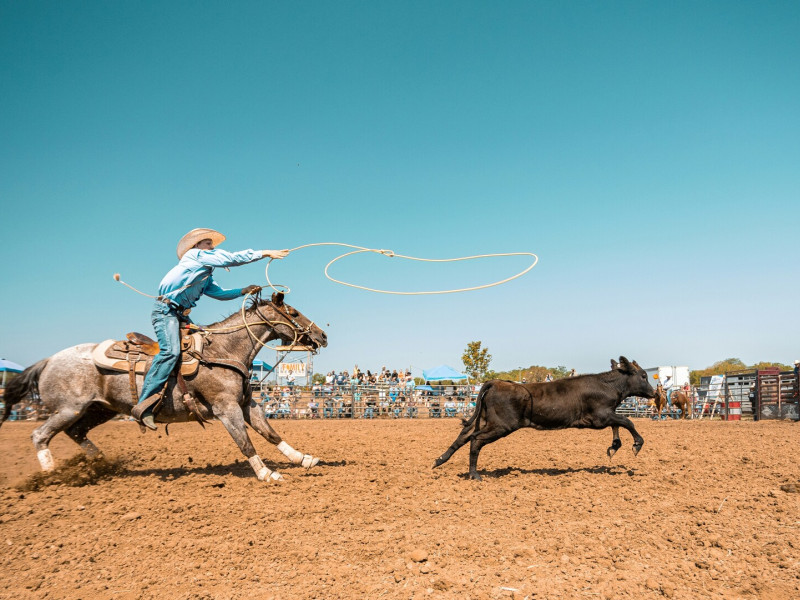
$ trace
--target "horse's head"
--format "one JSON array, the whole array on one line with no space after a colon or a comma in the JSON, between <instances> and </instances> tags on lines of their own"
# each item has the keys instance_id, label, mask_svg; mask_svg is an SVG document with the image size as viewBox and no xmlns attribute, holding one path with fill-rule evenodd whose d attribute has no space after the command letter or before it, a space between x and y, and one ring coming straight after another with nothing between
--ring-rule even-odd
<instances>
[{"instance_id":1,"label":"horse's head","mask_svg":"<svg viewBox=\"0 0 800 600\"><path fill-rule=\"evenodd\" d=\"M284 302L284 294L279 292L273 294L270 300L256 299L251 307L264 317L268 321L276 335L287 345L292 344L301 345L316 350L327 346L327 337L324 331L298 310Z\"/></svg>"},{"instance_id":2,"label":"horse's head","mask_svg":"<svg viewBox=\"0 0 800 600\"><path fill-rule=\"evenodd\" d=\"M626 376L627 395L651 398L655 398L655 391L649 381L646 371L642 368L634 361L630 362L623 356L621 356L618 364L612 358L612 370L616 370Z\"/></svg>"}]
</instances>

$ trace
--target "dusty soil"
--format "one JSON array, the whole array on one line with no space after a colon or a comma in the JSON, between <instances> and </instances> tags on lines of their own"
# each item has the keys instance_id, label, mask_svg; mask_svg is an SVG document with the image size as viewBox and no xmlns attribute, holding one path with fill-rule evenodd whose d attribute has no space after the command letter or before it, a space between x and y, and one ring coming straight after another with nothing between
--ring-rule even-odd
<instances>
[{"instance_id":1,"label":"dusty soil","mask_svg":"<svg viewBox=\"0 0 800 600\"><path fill-rule=\"evenodd\" d=\"M29 437L35 423L6 423L0 431L0 598L212 598L217 599L380 598L796 598L800 596L800 424L785 422L636 422L647 443L637 459L632 454L630 437L622 431L624 445L612 462L604 456L612 433L572 430L556 432L521 431L484 449L479 465L485 481L468 481L466 447L436 471L431 462L451 443L460 428L456 420L355 421L278 421L273 424L295 448L321 456L325 462L308 472L285 463L281 454L260 437L255 443L267 463L286 476L284 484L259 483L222 426L216 423L204 431L190 423L142 436L132 422L108 422L90 435L112 461L78 478L75 460L64 468L78 448L62 433L50 445L64 472L46 480L32 478L38 467Z\"/></svg>"}]
</instances>

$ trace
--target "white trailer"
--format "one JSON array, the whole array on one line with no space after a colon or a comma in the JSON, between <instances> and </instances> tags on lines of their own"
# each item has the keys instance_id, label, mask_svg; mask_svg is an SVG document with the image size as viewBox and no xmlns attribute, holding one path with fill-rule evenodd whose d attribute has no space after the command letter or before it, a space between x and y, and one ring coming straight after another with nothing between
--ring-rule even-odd
<instances>
[{"instance_id":1,"label":"white trailer","mask_svg":"<svg viewBox=\"0 0 800 600\"><path fill-rule=\"evenodd\" d=\"M689 383L689 368L686 366L661 366L646 369L650 382L654 387L660 382L665 390L674 389L678 389Z\"/></svg>"}]
</instances>

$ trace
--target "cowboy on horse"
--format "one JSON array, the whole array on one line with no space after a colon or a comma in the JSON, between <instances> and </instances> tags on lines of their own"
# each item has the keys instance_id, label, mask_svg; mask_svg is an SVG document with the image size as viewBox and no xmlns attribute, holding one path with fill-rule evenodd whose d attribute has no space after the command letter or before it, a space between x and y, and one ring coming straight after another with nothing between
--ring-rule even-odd
<instances>
[{"instance_id":1,"label":"cowboy on horse","mask_svg":"<svg viewBox=\"0 0 800 600\"><path fill-rule=\"evenodd\" d=\"M213 268L239 266L265 258L283 258L288 255L288 250L245 250L237 252L229 252L216 248L226 239L224 235L212 229L200 228L192 230L182 237L177 246L178 264L167 273L159 285L158 295L152 313L152 321L159 345L159 351L145 377L137 405L131 410L131 415L150 430L157 430L154 420L154 407L158 404L164 387L181 357L180 322L191 323L188 314L203 294L219 300L231 300L246 294L258 291L261 287L253 285L237 289L223 289L212 278Z\"/></svg>"}]
</instances>

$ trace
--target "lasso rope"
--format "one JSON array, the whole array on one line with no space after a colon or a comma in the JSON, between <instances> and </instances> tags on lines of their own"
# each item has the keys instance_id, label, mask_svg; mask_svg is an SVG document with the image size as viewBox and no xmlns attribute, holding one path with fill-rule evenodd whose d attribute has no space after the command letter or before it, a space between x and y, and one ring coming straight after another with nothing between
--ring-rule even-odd
<instances>
[{"instance_id":1,"label":"lasso rope","mask_svg":"<svg viewBox=\"0 0 800 600\"><path fill-rule=\"evenodd\" d=\"M356 249L341 255L328 262L324 270L325 276L330 280L341 285L372 292L397 295L429 295L455 293L484 289L506 283L522 276L535 267L538 262L538 255L528 252L500 253L486 254L462 257L441 259L429 259L397 254L391 250L368 248L349 244L334 242L323 242L302 245L289 250L289 254L300 249L317 246L338 246ZM463 288L444 290L422 291L399 291L376 289L347 282L336 279L329 274L329 268L336 262L348 256L368 252L384 255L391 258L399 258L421 262L432 262L436 263L465 261L483 258L510 256L533 256L533 262L524 270L510 277L487 284ZM288 287L281 284L273 284L269 277L269 267L273 259L269 260L265 268L265 276L268 286L276 291L291 291ZM284 290L278 290L276 286L284 288Z\"/></svg>"},{"instance_id":2,"label":"lasso rope","mask_svg":"<svg viewBox=\"0 0 800 600\"><path fill-rule=\"evenodd\" d=\"M529 252L497 253L442 259L430 259L398 254L391 250L370 248L337 242L320 242L307 244L290 249L289 253L305 248L321 246L337 246L355 249L335 258L326 264L323 274L332 282L349 287L377 293L397 295L431 295L466 292L498 286L518 278L533 269L538 262L538 255ZM336 262L346 257L366 252L370 252L390 257L422 262L440 263L447 262L457 262L485 258L512 256L533 256L533 261L527 268L512 276L495 282L471 287L443 290L408 291L385 290L363 286L336 279L329 274L329 268ZM285 323L278 321L260 321L248 323L245 310L246 304L253 291L244 295L241 310L243 324L227 327L205 328L194 325L195 330L208 333L226 333L245 328L252 339L263 347L267 346L250 329L250 325L267 324L272 326ZM265 268L265 278L269 287L277 292L290 292L290 288L281 284L273 284L269 277L269 267L274 259L270 259ZM157 299L158 297L140 291L122 280L119 273L114 273L114 279L137 293L146 297ZM299 336L296 328L292 327L294 336L289 352L296 346ZM187 284L175 292L185 289L192 284ZM278 363L288 355L287 351ZM284 288L280 291L276 286Z\"/></svg>"}]
</instances>

